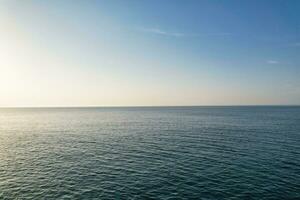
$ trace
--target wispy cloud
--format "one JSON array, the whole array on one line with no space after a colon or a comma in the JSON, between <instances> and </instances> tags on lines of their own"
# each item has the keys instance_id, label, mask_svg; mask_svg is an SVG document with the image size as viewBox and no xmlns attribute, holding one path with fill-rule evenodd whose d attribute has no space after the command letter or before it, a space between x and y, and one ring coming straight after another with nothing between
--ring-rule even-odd
<instances>
[{"instance_id":1,"label":"wispy cloud","mask_svg":"<svg viewBox=\"0 0 300 200\"><path fill-rule=\"evenodd\" d=\"M300 47L300 42L297 42L293 44L293 46Z\"/></svg>"},{"instance_id":2,"label":"wispy cloud","mask_svg":"<svg viewBox=\"0 0 300 200\"><path fill-rule=\"evenodd\" d=\"M140 30L144 32L146 32L156 34L162 35L169 36L179 37L186 36L185 34L177 32L170 32L166 31L156 28L141 28Z\"/></svg>"},{"instance_id":3,"label":"wispy cloud","mask_svg":"<svg viewBox=\"0 0 300 200\"><path fill-rule=\"evenodd\" d=\"M158 28L139 28L138 30L148 33L150 33L160 35L175 37L199 37L216 36L230 36L233 34L229 33L222 33L204 34L198 34L190 33L176 32L166 31L162 29Z\"/></svg>"},{"instance_id":4,"label":"wispy cloud","mask_svg":"<svg viewBox=\"0 0 300 200\"><path fill-rule=\"evenodd\" d=\"M270 64L279 64L279 61L275 60L267 60L267 63Z\"/></svg>"}]
</instances>

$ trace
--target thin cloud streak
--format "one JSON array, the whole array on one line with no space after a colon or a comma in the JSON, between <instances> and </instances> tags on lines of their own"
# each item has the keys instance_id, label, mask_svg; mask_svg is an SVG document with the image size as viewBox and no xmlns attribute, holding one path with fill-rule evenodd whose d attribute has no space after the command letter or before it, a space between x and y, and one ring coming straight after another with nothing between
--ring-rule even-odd
<instances>
[{"instance_id":1,"label":"thin cloud streak","mask_svg":"<svg viewBox=\"0 0 300 200\"><path fill-rule=\"evenodd\" d=\"M267 63L270 64L279 64L279 61L273 60L268 60Z\"/></svg>"},{"instance_id":2,"label":"thin cloud streak","mask_svg":"<svg viewBox=\"0 0 300 200\"><path fill-rule=\"evenodd\" d=\"M293 46L300 47L300 42L297 42L293 44Z\"/></svg>"},{"instance_id":3,"label":"thin cloud streak","mask_svg":"<svg viewBox=\"0 0 300 200\"><path fill-rule=\"evenodd\" d=\"M182 33L176 32L168 32L160 29L154 28L141 28L140 30L144 32L152 33L162 35L169 36L180 37L185 36L187 35Z\"/></svg>"},{"instance_id":4,"label":"thin cloud streak","mask_svg":"<svg viewBox=\"0 0 300 200\"><path fill-rule=\"evenodd\" d=\"M233 34L229 33L224 33L206 34L191 34L179 32L171 32L167 31L157 28L139 28L139 30L143 32L155 34L160 35L175 37L198 37L215 36L230 36Z\"/></svg>"}]
</instances>

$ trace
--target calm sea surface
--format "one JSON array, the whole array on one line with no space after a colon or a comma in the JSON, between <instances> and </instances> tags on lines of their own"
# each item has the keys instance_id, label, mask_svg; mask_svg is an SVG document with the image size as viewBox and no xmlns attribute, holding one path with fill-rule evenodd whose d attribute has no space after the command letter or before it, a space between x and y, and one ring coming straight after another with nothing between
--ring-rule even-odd
<instances>
[{"instance_id":1,"label":"calm sea surface","mask_svg":"<svg viewBox=\"0 0 300 200\"><path fill-rule=\"evenodd\" d=\"M300 107L153 107L151 108L78 108L0 109L0 199L218 199L300 199Z\"/></svg>"}]
</instances>

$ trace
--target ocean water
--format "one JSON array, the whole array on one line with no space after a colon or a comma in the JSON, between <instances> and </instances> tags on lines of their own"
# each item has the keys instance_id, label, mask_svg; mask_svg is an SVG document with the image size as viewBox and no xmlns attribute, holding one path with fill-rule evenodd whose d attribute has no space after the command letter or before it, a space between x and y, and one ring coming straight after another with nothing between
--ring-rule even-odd
<instances>
[{"instance_id":1,"label":"ocean water","mask_svg":"<svg viewBox=\"0 0 300 200\"><path fill-rule=\"evenodd\" d=\"M261 107L163 107L141 108L72 108L0 109L0 199L218 199L300 199L300 107Z\"/></svg>"}]
</instances>

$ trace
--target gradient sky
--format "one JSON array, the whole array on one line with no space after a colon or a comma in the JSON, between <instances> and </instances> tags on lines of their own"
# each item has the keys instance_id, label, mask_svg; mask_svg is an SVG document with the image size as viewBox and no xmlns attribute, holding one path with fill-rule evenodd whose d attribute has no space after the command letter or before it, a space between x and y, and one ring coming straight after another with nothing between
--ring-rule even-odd
<instances>
[{"instance_id":1,"label":"gradient sky","mask_svg":"<svg viewBox=\"0 0 300 200\"><path fill-rule=\"evenodd\" d=\"M165 0L127 0L86 1L56 0L31 0L0 0L0 106L119 106L184 105L244 105L267 104L300 104L300 0L250 0L246 1L214 0Z\"/></svg>"}]
</instances>

